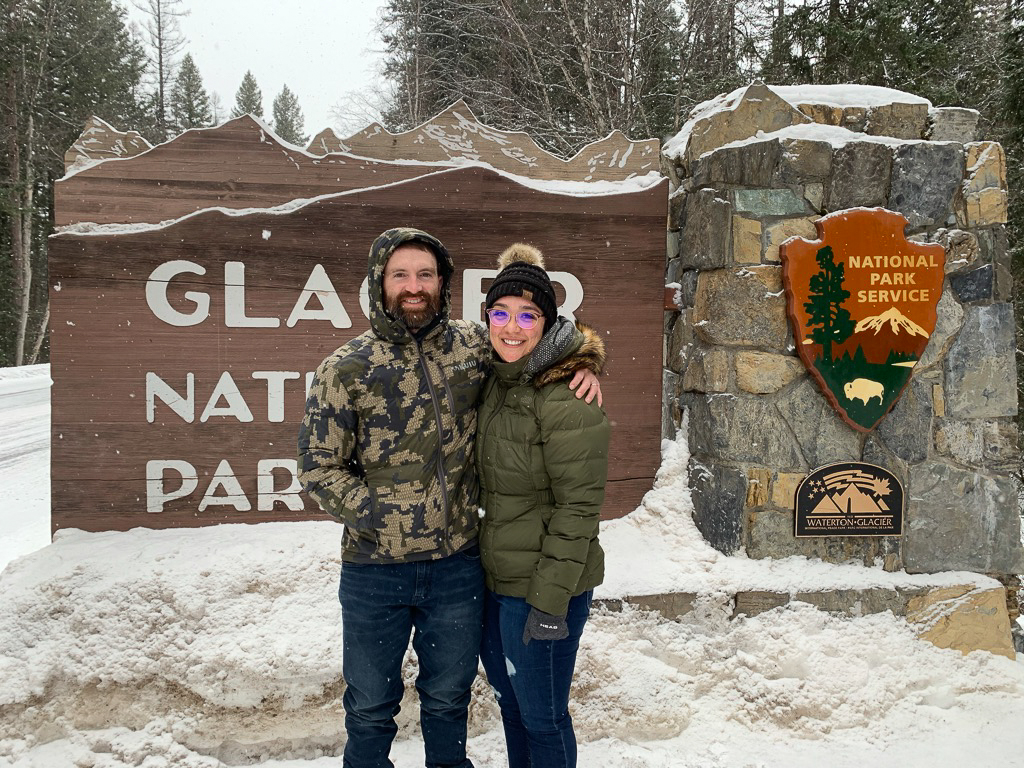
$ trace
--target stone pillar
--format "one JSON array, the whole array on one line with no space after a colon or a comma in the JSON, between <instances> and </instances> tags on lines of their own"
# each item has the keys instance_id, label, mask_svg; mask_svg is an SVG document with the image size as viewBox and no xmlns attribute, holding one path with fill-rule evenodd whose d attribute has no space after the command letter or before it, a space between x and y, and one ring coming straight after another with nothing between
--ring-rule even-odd
<instances>
[{"instance_id":1,"label":"stone pillar","mask_svg":"<svg viewBox=\"0 0 1024 768\"><path fill-rule=\"evenodd\" d=\"M836 562L855 560L913 572L963 570L1000 575L1024 572L1016 490L1010 474L1017 461L1015 333L1006 232L1006 160L999 144L976 140L977 112L936 108L909 94L886 91L870 103L843 107L841 98L802 104L800 86L777 91L757 83L703 107L665 147L664 163L675 188L670 197L668 282L673 285L678 306L666 323L666 422L675 429L685 409L691 455L690 476L697 526L717 549L762 558L802 554ZM874 431L863 435L840 420L796 355L785 309L779 245L792 235L816 239L815 219L826 213L859 206L888 208L908 217L908 237L945 246L946 273L937 327L900 400ZM905 484L907 504L903 537L793 537L793 496L799 482L810 469L843 460L864 461L888 468Z\"/></svg>"}]
</instances>

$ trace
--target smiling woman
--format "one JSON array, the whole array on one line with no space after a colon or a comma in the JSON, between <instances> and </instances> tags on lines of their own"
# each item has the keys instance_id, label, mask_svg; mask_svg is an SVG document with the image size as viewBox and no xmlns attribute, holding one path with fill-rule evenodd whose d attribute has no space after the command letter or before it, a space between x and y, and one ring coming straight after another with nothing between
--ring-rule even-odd
<instances>
[{"instance_id":1,"label":"smiling woman","mask_svg":"<svg viewBox=\"0 0 1024 768\"><path fill-rule=\"evenodd\" d=\"M557 315L555 293L538 249L517 243L504 251L498 261L500 272L489 289L486 300L490 342L499 359L485 388L478 416L477 460L481 489L480 549L487 582L481 659L502 713L510 768L574 768L577 764L576 738L567 707L580 639L589 615L592 590L603 581L604 555L597 536L608 468L609 422L599 405L573 397L567 378L579 367L599 371L605 358L603 344L598 334Z\"/></svg>"}]
</instances>

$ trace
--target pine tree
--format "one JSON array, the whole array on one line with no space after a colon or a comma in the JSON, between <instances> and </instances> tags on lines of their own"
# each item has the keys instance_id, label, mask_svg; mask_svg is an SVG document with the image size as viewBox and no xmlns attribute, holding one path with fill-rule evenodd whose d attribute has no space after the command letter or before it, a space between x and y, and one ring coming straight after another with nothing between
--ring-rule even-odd
<instances>
[{"instance_id":1,"label":"pine tree","mask_svg":"<svg viewBox=\"0 0 1024 768\"><path fill-rule=\"evenodd\" d=\"M825 246L818 251L816 259L821 271L810 279L809 301L804 303L804 308L808 315L807 327L814 327L809 336L815 342L822 345L824 364L832 364L832 344L839 344L846 340L854 331L855 325L848 310L842 308L842 304L852 294L843 288L844 276L844 263L835 264L833 251L830 246Z\"/></svg>"},{"instance_id":2,"label":"pine tree","mask_svg":"<svg viewBox=\"0 0 1024 768\"><path fill-rule=\"evenodd\" d=\"M158 140L167 139L173 130L169 100L177 66L176 58L185 45L185 40L180 28L180 19L188 13L180 8L182 0L145 0L145 5L137 4L137 8L148 16L145 26L145 36L150 49L150 62L154 91L153 106L154 110L152 135Z\"/></svg>"},{"instance_id":3,"label":"pine tree","mask_svg":"<svg viewBox=\"0 0 1024 768\"><path fill-rule=\"evenodd\" d=\"M276 134L284 140L299 146L305 145L308 140L308 136L304 134L304 118L296 96L290 90L286 84L279 95L274 99L272 107L273 119L273 127Z\"/></svg>"},{"instance_id":4,"label":"pine tree","mask_svg":"<svg viewBox=\"0 0 1024 768\"><path fill-rule=\"evenodd\" d=\"M212 122L209 98L203 84L199 71L190 54L186 54L180 65L179 72L170 96L170 107L175 129L180 132L192 128L209 126Z\"/></svg>"},{"instance_id":5,"label":"pine tree","mask_svg":"<svg viewBox=\"0 0 1024 768\"><path fill-rule=\"evenodd\" d=\"M245 114L251 114L257 117L263 117L264 113L261 91L251 71L247 71L235 96L235 105L230 115L233 119Z\"/></svg>"},{"instance_id":6,"label":"pine tree","mask_svg":"<svg viewBox=\"0 0 1024 768\"><path fill-rule=\"evenodd\" d=\"M140 86L146 56L124 27L125 12L111 0L78 0L72 3L57 3L52 0L12 0L6 4L0 31L0 258L0 367L46 360L48 308L46 245L53 228L53 182L64 175L63 157L89 115L96 115L116 125L131 125L141 115Z\"/></svg>"}]
</instances>

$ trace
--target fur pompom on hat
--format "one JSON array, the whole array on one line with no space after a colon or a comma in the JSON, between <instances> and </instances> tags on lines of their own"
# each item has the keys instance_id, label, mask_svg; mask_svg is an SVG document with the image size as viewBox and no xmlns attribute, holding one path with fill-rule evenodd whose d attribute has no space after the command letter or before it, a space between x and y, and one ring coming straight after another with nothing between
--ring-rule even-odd
<instances>
[{"instance_id":1,"label":"fur pompom on hat","mask_svg":"<svg viewBox=\"0 0 1024 768\"><path fill-rule=\"evenodd\" d=\"M491 285L486 296L485 306L488 310L500 297L512 295L521 297L534 303L543 313L546 321L545 330L554 326L557 320L557 307L554 289L546 271L541 251L527 244L515 243L502 252L498 259L499 273Z\"/></svg>"}]
</instances>

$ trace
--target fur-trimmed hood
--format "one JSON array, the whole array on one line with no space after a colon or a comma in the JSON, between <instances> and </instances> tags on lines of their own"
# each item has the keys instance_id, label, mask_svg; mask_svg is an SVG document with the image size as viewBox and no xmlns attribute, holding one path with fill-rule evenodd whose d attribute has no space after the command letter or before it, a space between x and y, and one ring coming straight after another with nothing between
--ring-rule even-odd
<instances>
[{"instance_id":1,"label":"fur-trimmed hood","mask_svg":"<svg viewBox=\"0 0 1024 768\"><path fill-rule=\"evenodd\" d=\"M577 321L576 328L579 343L574 343L567 354L550 366L533 376L533 385L538 388L553 383L571 379L578 369L586 368L597 374L601 373L604 367L606 356L604 343L597 331Z\"/></svg>"}]
</instances>

